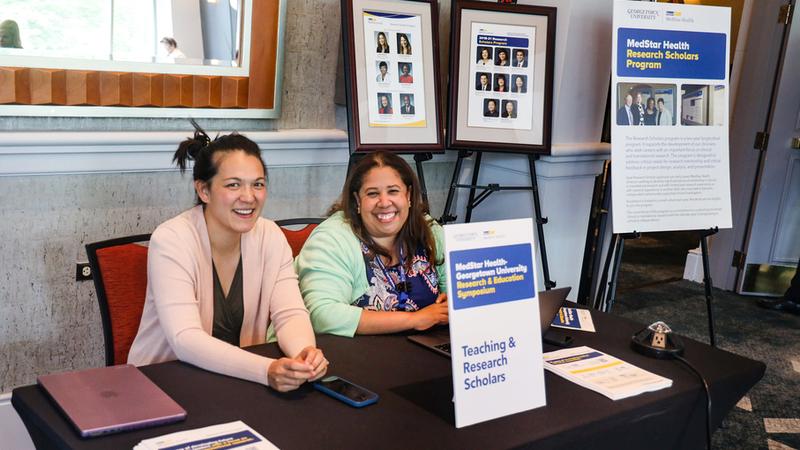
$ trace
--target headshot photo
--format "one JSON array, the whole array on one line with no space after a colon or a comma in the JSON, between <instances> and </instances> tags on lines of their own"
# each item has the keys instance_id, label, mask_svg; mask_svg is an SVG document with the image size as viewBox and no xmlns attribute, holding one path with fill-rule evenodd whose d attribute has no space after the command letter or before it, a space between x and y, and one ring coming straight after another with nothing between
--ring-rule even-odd
<instances>
[{"instance_id":1,"label":"headshot photo","mask_svg":"<svg viewBox=\"0 0 800 450\"><path fill-rule=\"evenodd\" d=\"M502 100L502 112L501 114L503 118L510 118L512 119L517 117L517 100Z\"/></svg>"},{"instance_id":2,"label":"headshot photo","mask_svg":"<svg viewBox=\"0 0 800 450\"><path fill-rule=\"evenodd\" d=\"M413 67L412 63L406 63L402 62L398 64L398 71L399 75L398 79L400 83L413 83L413 73L412 71Z\"/></svg>"},{"instance_id":3,"label":"headshot photo","mask_svg":"<svg viewBox=\"0 0 800 450\"><path fill-rule=\"evenodd\" d=\"M486 117L499 117L498 100L494 99L484 99L484 110L483 115Z\"/></svg>"},{"instance_id":4,"label":"headshot photo","mask_svg":"<svg viewBox=\"0 0 800 450\"><path fill-rule=\"evenodd\" d=\"M513 55L512 66L522 68L527 67L528 61L528 51L524 49L513 49Z\"/></svg>"},{"instance_id":5,"label":"headshot photo","mask_svg":"<svg viewBox=\"0 0 800 450\"><path fill-rule=\"evenodd\" d=\"M376 50L377 53L390 53L390 48L388 40L386 34L383 32L376 32L375 35L377 49Z\"/></svg>"},{"instance_id":6,"label":"headshot photo","mask_svg":"<svg viewBox=\"0 0 800 450\"><path fill-rule=\"evenodd\" d=\"M484 72L477 72L476 75L475 86L476 90L481 91L492 91L491 80L491 74Z\"/></svg>"},{"instance_id":7,"label":"headshot photo","mask_svg":"<svg viewBox=\"0 0 800 450\"><path fill-rule=\"evenodd\" d=\"M499 92L508 92L509 89L508 84L508 75L502 74L494 74L494 91Z\"/></svg>"},{"instance_id":8,"label":"headshot photo","mask_svg":"<svg viewBox=\"0 0 800 450\"><path fill-rule=\"evenodd\" d=\"M491 47L483 46L478 46L477 49L476 61L478 66L489 66L493 65L493 50Z\"/></svg>"},{"instance_id":9,"label":"headshot photo","mask_svg":"<svg viewBox=\"0 0 800 450\"><path fill-rule=\"evenodd\" d=\"M508 67L510 65L509 48L497 48L496 50L495 65Z\"/></svg>"},{"instance_id":10,"label":"headshot photo","mask_svg":"<svg viewBox=\"0 0 800 450\"><path fill-rule=\"evenodd\" d=\"M401 114L406 115L411 115L415 114L414 99L414 94L401 94L400 96L401 102L401 106L400 110Z\"/></svg>"},{"instance_id":11,"label":"headshot photo","mask_svg":"<svg viewBox=\"0 0 800 450\"><path fill-rule=\"evenodd\" d=\"M523 75L513 75L512 78L511 86L510 88L512 93L527 93L527 76Z\"/></svg>"},{"instance_id":12,"label":"headshot photo","mask_svg":"<svg viewBox=\"0 0 800 450\"><path fill-rule=\"evenodd\" d=\"M408 55L412 55L412 47L410 41L410 34L406 33L397 33L397 44L398 54Z\"/></svg>"},{"instance_id":13,"label":"headshot photo","mask_svg":"<svg viewBox=\"0 0 800 450\"><path fill-rule=\"evenodd\" d=\"M376 76L376 81L383 83L387 83L391 80L389 78L388 67L388 63L385 61L380 61L376 63L377 65L378 73Z\"/></svg>"},{"instance_id":14,"label":"headshot photo","mask_svg":"<svg viewBox=\"0 0 800 450\"><path fill-rule=\"evenodd\" d=\"M392 93L378 93L377 95L379 111L378 110L379 114L392 114L393 112L391 100L392 98Z\"/></svg>"}]
</instances>

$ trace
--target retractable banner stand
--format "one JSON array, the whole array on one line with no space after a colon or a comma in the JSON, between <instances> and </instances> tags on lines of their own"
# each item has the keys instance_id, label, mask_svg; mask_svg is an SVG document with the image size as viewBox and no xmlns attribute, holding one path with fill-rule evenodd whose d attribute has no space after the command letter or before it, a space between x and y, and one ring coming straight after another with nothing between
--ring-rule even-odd
<instances>
[{"instance_id":1,"label":"retractable banner stand","mask_svg":"<svg viewBox=\"0 0 800 450\"><path fill-rule=\"evenodd\" d=\"M546 405L534 251L532 219L527 219L445 225L445 236L447 273L449 282L448 299L456 427L462 427Z\"/></svg>"},{"instance_id":2,"label":"retractable banner stand","mask_svg":"<svg viewBox=\"0 0 800 450\"><path fill-rule=\"evenodd\" d=\"M732 223L729 170L729 102L730 8L631 1L618 1L614 3L612 67L612 100L612 177L613 233L619 233L718 228L730 228Z\"/></svg>"}]
</instances>

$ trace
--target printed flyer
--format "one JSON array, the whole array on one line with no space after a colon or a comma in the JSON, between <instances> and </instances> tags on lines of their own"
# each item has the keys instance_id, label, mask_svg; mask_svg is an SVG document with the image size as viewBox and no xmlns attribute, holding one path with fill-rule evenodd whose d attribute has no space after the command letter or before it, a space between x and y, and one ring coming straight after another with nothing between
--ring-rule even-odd
<instances>
[{"instance_id":1,"label":"printed flyer","mask_svg":"<svg viewBox=\"0 0 800 450\"><path fill-rule=\"evenodd\" d=\"M423 50L421 16L375 11L363 11L364 49L367 86L367 95L370 127L426 127L425 86L422 51Z\"/></svg>"},{"instance_id":2,"label":"printed flyer","mask_svg":"<svg viewBox=\"0 0 800 450\"><path fill-rule=\"evenodd\" d=\"M613 232L618 233L723 228L732 227L729 164L729 102L730 8L720 7L627 1L616 1L614 5L612 68L612 176Z\"/></svg>"}]
</instances>

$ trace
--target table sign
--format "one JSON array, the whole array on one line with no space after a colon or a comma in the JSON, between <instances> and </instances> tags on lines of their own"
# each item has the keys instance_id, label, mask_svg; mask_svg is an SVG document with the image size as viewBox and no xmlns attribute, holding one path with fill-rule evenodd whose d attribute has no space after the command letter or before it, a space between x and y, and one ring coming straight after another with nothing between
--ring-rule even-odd
<instances>
[{"instance_id":1,"label":"table sign","mask_svg":"<svg viewBox=\"0 0 800 450\"><path fill-rule=\"evenodd\" d=\"M617 1L614 5L612 55L613 110L614 118L611 130L613 233L728 228L732 225L729 168L729 126L730 8L668 3Z\"/></svg>"},{"instance_id":2,"label":"table sign","mask_svg":"<svg viewBox=\"0 0 800 450\"><path fill-rule=\"evenodd\" d=\"M446 263L449 283L448 296L456 427L458 428L546 405L537 290L532 218L523 219L450 225L445 226Z\"/></svg>"}]
</instances>

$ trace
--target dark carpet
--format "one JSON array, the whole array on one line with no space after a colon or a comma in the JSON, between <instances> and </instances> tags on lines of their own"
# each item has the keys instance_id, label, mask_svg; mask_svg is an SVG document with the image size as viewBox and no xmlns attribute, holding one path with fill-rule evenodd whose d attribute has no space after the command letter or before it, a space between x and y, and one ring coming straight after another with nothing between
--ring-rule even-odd
<instances>
[{"instance_id":1,"label":"dark carpet","mask_svg":"<svg viewBox=\"0 0 800 450\"><path fill-rule=\"evenodd\" d=\"M757 307L755 298L716 289L712 293L717 347L767 364L766 375L729 414L720 428L713 435L713 449L800 449L800 316L787 313L770 311ZM708 343L708 323L703 285L682 279L687 250L699 246L696 232L649 233L639 239L626 241L620 273L617 301L611 312L647 324L661 319L668 324L679 334Z\"/></svg>"}]
</instances>

